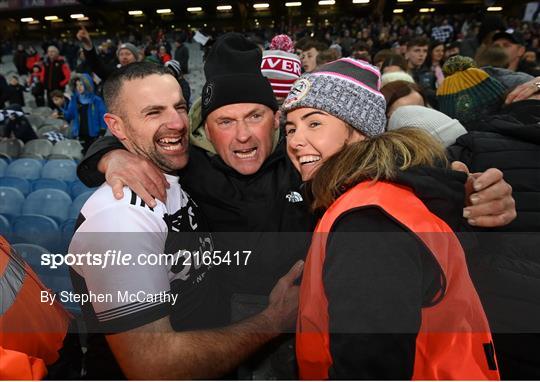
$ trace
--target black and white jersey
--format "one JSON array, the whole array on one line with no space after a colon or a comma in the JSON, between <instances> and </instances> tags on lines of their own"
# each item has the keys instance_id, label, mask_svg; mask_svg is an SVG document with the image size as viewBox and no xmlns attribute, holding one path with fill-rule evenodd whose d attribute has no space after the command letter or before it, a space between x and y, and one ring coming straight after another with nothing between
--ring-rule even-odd
<instances>
[{"instance_id":1,"label":"black and white jersey","mask_svg":"<svg viewBox=\"0 0 540 382\"><path fill-rule=\"evenodd\" d=\"M89 296L90 302L81 306L90 331L105 333L125 331L147 324L168 315L175 330L195 329L214 326L217 291L211 265L204 265L195 254L213 250L213 241L197 205L181 187L176 176L166 175L170 187L167 191L167 203L157 202L157 207L151 208L129 188L124 188L124 197L121 201L114 198L110 186L104 184L94 193L82 208L76 232L69 248L69 254L92 254L92 264L84 263L73 266L72 278L76 293Z\"/></svg>"}]
</instances>

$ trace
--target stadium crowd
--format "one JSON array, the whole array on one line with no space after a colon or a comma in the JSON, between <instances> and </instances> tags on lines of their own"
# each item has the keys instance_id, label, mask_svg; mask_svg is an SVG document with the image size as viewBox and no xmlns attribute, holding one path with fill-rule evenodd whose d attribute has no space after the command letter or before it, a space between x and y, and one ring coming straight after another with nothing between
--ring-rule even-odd
<instances>
[{"instance_id":1,"label":"stadium crowd","mask_svg":"<svg viewBox=\"0 0 540 382\"><path fill-rule=\"evenodd\" d=\"M0 378L5 379L153 379L227 378L232 379L540 379L540 356L535 350L540 339L540 261L537 257L540 205L540 25L502 16L465 14L449 15L430 14L389 20L347 17L335 22L234 32L210 28L165 32L166 26L145 36L135 30L97 40L82 26L71 40L45 39L41 44L19 41L2 43L0 80L0 235L0 277L27 281L0 284L2 288L16 288L0 311L6 335L0 339ZM253 249L253 257L241 267L202 263L183 267L98 267L80 264L50 269L39 263L42 253L103 253L113 248L128 253L170 253L201 248L235 252ZM70 301L44 308L34 297L44 289L103 293L122 290L181 295L181 306L149 301L78 304ZM23 321L44 336L18 335L17 323ZM27 296L17 292L29 282ZM38 323L33 312L48 318Z\"/></svg>"}]
</instances>

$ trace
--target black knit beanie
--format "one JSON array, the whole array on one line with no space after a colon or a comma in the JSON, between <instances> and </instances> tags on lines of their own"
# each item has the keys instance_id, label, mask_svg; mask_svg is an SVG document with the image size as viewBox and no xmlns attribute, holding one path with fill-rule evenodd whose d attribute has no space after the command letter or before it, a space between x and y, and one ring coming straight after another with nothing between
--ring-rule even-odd
<instances>
[{"instance_id":1,"label":"black knit beanie","mask_svg":"<svg viewBox=\"0 0 540 382\"><path fill-rule=\"evenodd\" d=\"M209 53L205 63L204 69L206 80L202 93L202 117L204 121L211 112L223 106L240 103L253 103L265 105L277 112L278 106L270 84L261 72L262 53L258 46L238 33L228 33L219 37Z\"/></svg>"}]
</instances>

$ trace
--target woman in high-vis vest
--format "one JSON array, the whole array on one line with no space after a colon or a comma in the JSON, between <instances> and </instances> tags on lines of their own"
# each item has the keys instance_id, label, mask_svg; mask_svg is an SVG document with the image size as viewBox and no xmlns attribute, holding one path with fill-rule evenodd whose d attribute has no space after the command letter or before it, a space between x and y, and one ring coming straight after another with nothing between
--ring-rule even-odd
<instances>
[{"instance_id":1,"label":"woman in high-vis vest","mask_svg":"<svg viewBox=\"0 0 540 382\"><path fill-rule=\"evenodd\" d=\"M53 304L41 301L41 293L48 290L39 280L35 274L19 255L12 249L5 239L0 236L0 380L36 380L41 379L47 375L47 366L58 360L63 343L71 317L57 301Z\"/></svg>"},{"instance_id":2,"label":"woman in high-vis vest","mask_svg":"<svg viewBox=\"0 0 540 382\"><path fill-rule=\"evenodd\" d=\"M444 149L423 131L412 129L385 132L385 100L379 91L380 75L376 68L362 61L340 59L302 76L294 85L282 107L287 119L285 127L289 157L306 183L305 191L313 210L322 216L315 230L306 262L301 286L297 336L297 355L301 379L464 379L471 380L500 379L489 327L480 301L469 276L462 247L454 232L460 225L466 175L448 170Z\"/></svg>"}]
</instances>

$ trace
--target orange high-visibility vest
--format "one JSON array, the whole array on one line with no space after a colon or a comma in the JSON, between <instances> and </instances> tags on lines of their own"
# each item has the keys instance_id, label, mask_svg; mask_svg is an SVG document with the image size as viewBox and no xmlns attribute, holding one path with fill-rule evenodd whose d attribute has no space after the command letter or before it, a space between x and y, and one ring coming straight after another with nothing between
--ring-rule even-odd
<instances>
[{"instance_id":1,"label":"orange high-visibility vest","mask_svg":"<svg viewBox=\"0 0 540 382\"><path fill-rule=\"evenodd\" d=\"M329 369L333 363L330 348L328 304L323 283L323 270L327 238L336 219L351 209L367 206L378 206L418 237L432 253L443 271L446 281L444 296L435 305L422 308L421 313L422 323L417 337L413 379L428 380L499 380L499 376L489 326L481 303L469 275L463 250L456 236L447 224L428 210L419 198L408 188L385 182L362 182L345 193L330 206L316 227L305 265L301 287L296 342L300 375L301 379L329 379Z\"/></svg>"},{"instance_id":2,"label":"orange high-visibility vest","mask_svg":"<svg viewBox=\"0 0 540 382\"><path fill-rule=\"evenodd\" d=\"M58 351L62 348L71 315L56 301L52 306L41 302L41 292L48 290L30 268L2 237L0 238L0 379L40 379L46 375L47 371L45 365L54 363L59 357Z\"/></svg>"}]
</instances>

